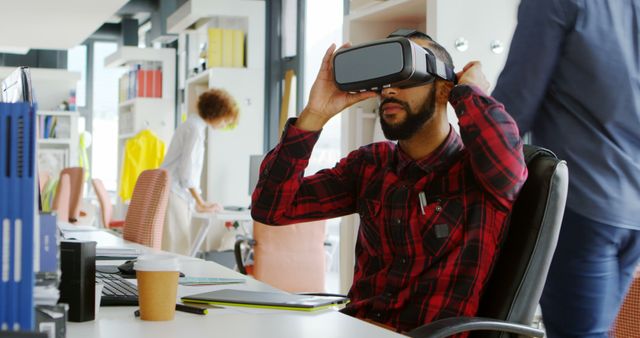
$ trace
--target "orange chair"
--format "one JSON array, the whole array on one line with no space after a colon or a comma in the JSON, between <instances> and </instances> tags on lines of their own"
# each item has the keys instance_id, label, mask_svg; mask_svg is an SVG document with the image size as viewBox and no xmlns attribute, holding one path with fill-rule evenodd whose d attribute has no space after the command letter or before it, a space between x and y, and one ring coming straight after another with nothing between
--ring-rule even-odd
<instances>
[{"instance_id":1,"label":"orange chair","mask_svg":"<svg viewBox=\"0 0 640 338\"><path fill-rule=\"evenodd\" d=\"M282 226L271 226L254 221L253 230L254 240L242 239L236 242L235 250L237 267L243 273L247 274L247 268L244 264L241 252L241 243L250 244L253 248L253 259L252 274L256 279L283 290L294 293L307 292L317 293L325 291L325 220L319 221Z\"/></svg>"},{"instance_id":2,"label":"orange chair","mask_svg":"<svg viewBox=\"0 0 640 338\"><path fill-rule=\"evenodd\" d=\"M119 229L121 230L124 225L124 220L112 220L113 211L113 207L112 205L106 189L103 183L100 179L94 178L96 179L92 179L92 184L100 205L101 211L101 217L102 223L105 228L114 229Z\"/></svg>"},{"instance_id":3,"label":"orange chair","mask_svg":"<svg viewBox=\"0 0 640 338\"><path fill-rule=\"evenodd\" d=\"M161 249L163 227L170 189L168 172L164 169L145 170L138 177L127 213L123 229L123 238L155 249Z\"/></svg>"},{"instance_id":4,"label":"orange chair","mask_svg":"<svg viewBox=\"0 0 640 338\"><path fill-rule=\"evenodd\" d=\"M63 169L60 173L60 177L66 174L69 178L69 183L70 191L68 201L69 209L68 214L68 218L62 220L72 223L76 222L80 216L80 205L82 197L84 186L84 169L80 167L71 167Z\"/></svg>"},{"instance_id":5,"label":"orange chair","mask_svg":"<svg viewBox=\"0 0 640 338\"><path fill-rule=\"evenodd\" d=\"M55 195L52 203L51 210L56 212L58 221L69 222L70 199L71 189L70 178L68 174L63 174L61 173L59 181L57 186Z\"/></svg>"},{"instance_id":6,"label":"orange chair","mask_svg":"<svg viewBox=\"0 0 640 338\"><path fill-rule=\"evenodd\" d=\"M610 333L610 337L623 338L634 338L640 336L640 321L637 320L640 318L640 268L636 270L634 278L618 314Z\"/></svg>"},{"instance_id":7,"label":"orange chair","mask_svg":"<svg viewBox=\"0 0 640 338\"><path fill-rule=\"evenodd\" d=\"M38 176L38 182L39 190L42 195L44 188L49 180L51 179L51 176L49 172L47 171L39 171Z\"/></svg>"}]
</instances>

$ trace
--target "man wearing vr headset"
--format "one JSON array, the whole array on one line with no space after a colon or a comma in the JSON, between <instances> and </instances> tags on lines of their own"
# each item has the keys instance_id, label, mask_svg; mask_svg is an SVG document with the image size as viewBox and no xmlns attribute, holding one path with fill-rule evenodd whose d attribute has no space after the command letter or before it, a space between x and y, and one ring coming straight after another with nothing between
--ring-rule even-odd
<instances>
[{"instance_id":1,"label":"man wearing vr headset","mask_svg":"<svg viewBox=\"0 0 640 338\"><path fill-rule=\"evenodd\" d=\"M256 221L279 225L343 216L357 212L361 218L356 248L356 261L353 284L349 294L350 302L342 312L403 332L440 318L475 314L482 289L492 268L512 205L527 176L518 129L501 104L486 94L489 85L478 62L470 62L457 74L458 83L454 86L452 73L431 70L428 78L407 88L396 87L394 83L381 86L382 90L349 92L340 90L334 76L332 60L335 48L333 44L326 52L307 105L298 117L288 121L279 144L268 154L262 164L260 179L253 194L252 215ZM375 96L379 97L381 122L386 138L399 141L374 143L354 151L332 168L323 170L309 177L303 177L303 172L322 128L329 119L355 103ZM422 48L452 69L451 58L444 48L423 33L410 31L402 34L404 48ZM460 137L449 124L446 115L447 101L452 104L459 118ZM416 50L403 49L418 55Z\"/></svg>"}]
</instances>

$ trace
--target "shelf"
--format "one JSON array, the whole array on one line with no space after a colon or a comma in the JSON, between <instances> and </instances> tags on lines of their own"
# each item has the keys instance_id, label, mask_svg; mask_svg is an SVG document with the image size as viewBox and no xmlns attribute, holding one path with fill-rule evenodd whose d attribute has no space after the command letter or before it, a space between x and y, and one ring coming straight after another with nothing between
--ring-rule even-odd
<instances>
[{"instance_id":1,"label":"shelf","mask_svg":"<svg viewBox=\"0 0 640 338\"><path fill-rule=\"evenodd\" d=\"M44 144L61 145L68 145L71 143L71 139L66 138L64 139L60 139L53 138L49 139L39 139L36 141L40 144Z\"/></svg>"},{"instance_id":2,"label":"shelf","mask_svg":"<svg viewBox=\"0 0 640 338\"><path fill-rule=\"evenodd\" d=\"M395 21L409 23L424 22L426 19L426 9L427 7L426 0L392 0L388 1L376 1L366 5L363 5L351 11L345 21L349 20L352 24L359 21L366 22L380 22Z\"/></svg>"},{"instance_id":3,"label":"shelf","mask_svg":"<svg viewBox=\"0 0 640 338\"><path fill-rule=\"evenodd\" d=\"M186 82L185 82L187 86L190 85L197 84L208 85L210 73L217 68L209 68L204 71L197 74L189 78L187 78Z\"/></svg>"},{"instance_id":4,"label":"shelf","mask_svg":"<svg viewBox=\"0 0 640 338\"><path fill-rule=\"evenodd\" d=\"M174 34L181 33L192 28L201 19L217 16L236 17L249 16L241 13L250 13L258 7L264 8L264 2L252 0L190 0L185 3L167 18L167 31Z\"/></svg>"},{"instance_id":5,"label":"shelf","mask_svg":"<svg viewBox=\"0 0 640 338\"><path fill-rule=\"evenodd\" d=\"M32 80L33 81L51 81L72 82L74 83L80 80L81 76L80 72L73 72L66 69L38 68L33 68L29 68ZM16 69L16 67L0 67L0 78L4 78Z\"/></svg>"},{"instance_id":6,"label":"shelf","mask_svg":"<svg viewBox=\"0 0 640 338\"><path fill-rule=\"evenodd\" d=\"M43 110L39 110L35 113L38 115L55 116L79 116L79 112L77 111L57 111Z\"/></svg>"},{"instance_id":7,"label":"shelf","mask_svg":"<svg viewBox=\"0 0 640 338\"><path fill-rule=\"evenodd\" d=\"M175 89L175 68L176 50L172 48L140 48L132 46L122 46L115 52L105 58L104 63L105 67L109 68L116 67L122 67L141 62L160 62L162 71L162 98L156 98L142 97L128 100L124 102L120 103L120 107L125 107L134 103L128 101L142 99L165 99L173 100Z\"/></svg>"},{"instance_id":8,"label":"shelf","mask_svg":"<svg viewBox=\"0 0 640 338\"><path fill-rule=\"evenodd\" d=\"M35 95L36 102L39 109L44 110L53 110L60 105L63 100L68 100L71 90L76 90L77 83L81 78L80 72L74 72L62 69L29 68L31 76L32 85ZM16 69L16 67L0 67L0 78L4 78Z\"/></svg>"},{"instance_id":9,"label":"shelf","mask_svg":"<svg viewBox=\"0 0 640 338\"><path fill-rule=\"evenodd\" d=\"M258 69L264 69L264 58L265 42L264 31L266 26L265 21L265 1L249 0L189 0L182 5L172 14L167 19L167 32L177 34L191 32L195 29L206 25L207 22L213 18L222 18L226 19L241 18L246 20L248 26L245 32L246 39L245 58L245 63L249 68Z\"/></svg>"},{"instance_id":10,"label":"shelf","mask_svg":"<svg viewBox=\"0 0 640 338\"><path fill-rule=\"evenodd\" d=\"M138 103L154 103L159 102L166 99L162 98L153 98L143 97L139 97L133 99L127 100L118 104L120 108L124 108L132 106Z\"/></svg>"},{"instance_id":11,"label":"shelf","mask_svg":"<svg viewBox=\"0 0 640 338\"><path fill-rule=\"evenodd\" d=\"M115 52L105 58L104 64L106 68L121 67L126 66L131 63L143 61L157 61L174 60L176 56L175 49L169 48L141 48L130 46L122 46Z\"/></svg>"}]
</instances>

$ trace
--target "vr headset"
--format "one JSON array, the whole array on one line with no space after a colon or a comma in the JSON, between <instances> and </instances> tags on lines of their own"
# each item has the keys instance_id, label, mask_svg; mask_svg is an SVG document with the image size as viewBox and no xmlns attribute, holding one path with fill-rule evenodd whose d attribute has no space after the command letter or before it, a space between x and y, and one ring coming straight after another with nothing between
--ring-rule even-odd
<instances>
[{"instance_id":1,"label":"vr headset","mask_svg":"<svg viewBox=\"0 0 640 338\"><path fill-rule=\"evenodd\" d=\"M402 29L391 34L388 38L354 46L337 52L333 60L333 67L335 82L340 90L350 92L379 91L385 88L393 87L406 88L425 84L434 81L436 77L449 81L456 82L455 72L435 55L430 49L423 47L407 38L417 31Z\"/></svg>"}]
</instances>

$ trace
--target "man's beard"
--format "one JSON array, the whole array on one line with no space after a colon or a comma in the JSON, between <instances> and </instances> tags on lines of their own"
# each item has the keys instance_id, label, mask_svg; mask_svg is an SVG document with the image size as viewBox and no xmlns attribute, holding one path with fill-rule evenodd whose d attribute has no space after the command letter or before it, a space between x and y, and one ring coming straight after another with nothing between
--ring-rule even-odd
<instances>
[{"instance_id":1,"label":"man's beard","mask_svg":"<svg viewBox=\"0 0 640 338\"><path fill-rule=\"evenodd\" d=\"M386 138L390 140L405 140L411 138L419 129L423 127L425 123L431 119L435 111L435 86L433 86L430 94L418 111L414 113L407 103L393 98L387 98L381 102L379 112L380 116L381 128ZM382 106L387 103L395 103L401 105L407 114L405 120L399 123L400 124L391 125L384 120Z\"/></svg>"}]
</instances>

